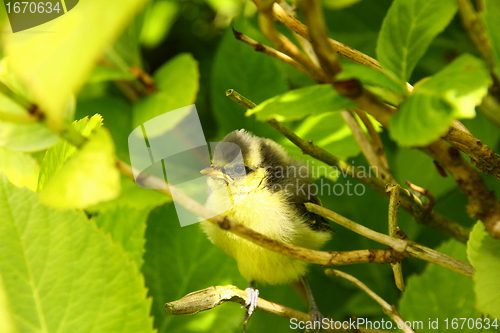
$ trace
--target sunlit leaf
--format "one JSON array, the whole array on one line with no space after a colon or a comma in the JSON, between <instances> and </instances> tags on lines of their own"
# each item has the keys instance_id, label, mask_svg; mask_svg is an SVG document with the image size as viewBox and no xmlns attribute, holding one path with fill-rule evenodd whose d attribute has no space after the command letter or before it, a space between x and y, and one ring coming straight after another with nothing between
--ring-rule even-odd
<instances>
[{"instance_id":1,"label":"sunlit leaf","mask_svg":"<svg viewBox=\"0 0 500 333\"><path fill-rule=\"evenodd\" d=\"M416 87L410 97L402 103L400 109L391 119L391 135L400 145L410 146L426 145L439 138L449 127L453 119L462 118L473 118L475 114L475 106L479 104L486 93L491 81L488 71L482 61L468 54L464 54L442 70Z\"/></svg>"},{"instance_id":2,"label":"sunlit leaf","mask_svg":"<svg viewBox=\"0 0 500 333\"><path fill-rule=\"evenodd\" d=\"M322 85L316 85L290 91L267 100L261 103L256 107L247 111L246 116L256 115L257 119L263 121L271 119L275 119L279 121L291 121L301 119L309 115L316 115L328 112L344 110L356 106L352 101L336 92L331 85L326 84Z\"/></svg>"},{"instance_id":3,"label":"sunlit leaf","mask_svg":"<svg viewBox=\"0 0 500 333\"><path fill-rule=\"evenodd\" d=\"M322 1L325 7L333 9L340 9L351 6L361 1L362 0L324 0Z\"/></svg>"},{"instance_id":4,"label":"sunlit leaf","mask_svg":"<svg viewBox=\"0 0 500 333\"><path fill-rule=\"evenodd\" d=\"M161 0L150 3L146 10L145 18L140 37L141 43L148 48L154 48L165 38L176 19L179 11L179 5L177 2L166 0Z\"/></svg>"},{"instance_id":5,"label":"sunlit leaf","mask_svg":"<svg viewBox=\"0 0 500 333\"><path fill-rule=\"evenodd\" d=\"M115 241L119 242L127 252L132 260L136 263L139 268L142 266L143 260L145 238L146 222L149 212L152 206L146 206L142 208L137 208L125 205L117 205L111 209L100 212L95 219L96 224L106 232L110 233Z\"/></svg>"},{"instance_id":6,"label":"sunlit leaf","mask_svg":"<svg viewBox=\"0 0 500 333\"><path fill-rule=\"evenodd\" d=\"M54 210L43 205L39 202L36 194L26 189L19 189L9 183L4 176L0 176L0 214L2 218L0 230L0 277L9 306L10 314L19 332L72 332L76 333L121 332L139 333L153 332L151 319L149 313L151 302L147 299L143 279L137 267L127 256L121 247L115 244L80 212Z\"/></svg>"},{"instance_id":7,"label":"sunlit leaf","mask_svg":"<svg viewBox=\"0 0 500 333\"><path fill-rule=\"evenodd\" d=\"M492 238L485 230L483 222L479 221L474 227L471 233L467 249L468 256L476 272L474 276L474 288L476 295L476 306L478 310L500 319L500 240Z\"/></svg>"},{"instance_id":8,"label":"sunlit leaf","mask_svg":"<svg viewBox=\"0 0 500 333\"><path fill-rule=\"evenodd\" d=\"M350 79L354 78L359 80L366 87L374 86L385 90L387 95L391 95L390 98L394 100L394 104L399 104L403 96L407 94L406 90L403 87L390 77L379 71L353 62L346 62L341 65L343 69L336 78L339 80Z\"/></svg>"},{"instance_id":9,"label":"sunlit leaf","mask_svg":"<svg viewBox=\"0 0 500 333\"><path fill-rule=\"evenodd\" d=\"M109 210L114 210L121 206L125 206L132 207L138 210L141 210L148 207L155 207L171 201L171 198L165 195L150 189L144 189L128 178L121 176L121 188L122 190L120 196L112 200L99 203L93 206L87 208L88 211L96 213Z\"/></svg>"},{"instance_id":10,"label":"sunlit leaf","mask_svg":"<svg viewBox=\"0 0 500 333\"><path fill-rule=\"evenodd\" d=\"M33 191L36 191L37 187L40 168L37 162L32 156L24 153L12 151L8 149L0 147L0 173L4 173L6 175L10 182L19 187L25 186Z\"/></svg>"},{"instance_id":11,"label":"sunlit leaf","mask_svg":"<svg viewBox=\"0 0 500 333\"><path fill-rule=\"evenodd\" d=\"M114 146L109 132L106 129L102 128L97 130L81 148L65 162L63 166L58 170L54 174L44 186L40 193L40 200L50 206L63 209L74 208L84 208L100 202L112 199L118 196L120 192L120 177L115 165L115 159Z\"/></svg>"},{"instance_id":12,"label":"sunlit leaf","mask_svg":"<svg viewBox=\"0 0 500 333\"><path fill-rule=\"evenodd\" d=\"M49 125L57 129L63 124L65 107L71 96L81 88L96 62L103 52L144 4L147 0L124 0L117 2L106 2L98 0L88 0L79 2L77 7L57 19L31 29L25 33L3 34L6 52L10 57L11 67L29 89L37 103L46 114Z\"/></svg>"},{"instance_id":13,"label":"sunlit leaf","mask_svg":"<svg viewBox=\"0 0 500 333\"><path fill-rule=\"evenodd\" d=\"M58 144L53 147L46 152L41 168L40 177L39 179L38 190L41 190L49 180L53 177L56 172L62 168L64 164L70 157L74 155L77 150L75 146L65 140L61 140ZM93 131L102 126L102 117L99 115L95 115L90 118L86 117L77 121L72 124L84 137L89 137Z\"/></svg>"},{"instance_id":14,"label":"sunlit leaf","mask_svg":"<svg viewBox=\"0 0 500 333\"><path fill-rule=\"evenodd\" d=\"M59 139L56 135L47 129L47 127L40 123L18 124L10 122L0 121L0 146L13 150L23 152L31 152L43 150L55 144Z\"/></svg>"},{"instance_id":15,"label":"sunlit leaf","mask_svg":"<svg viewBox=\"0 0 500 333\"><path fill-rule=\"evenodd\" d=\"M134 75L130 72L124 72L117 68L111 68L104 65L99 65L94 68L87 82L90 83L97 82L121 80L126 81L130 81L135 79Z\"/></svg>"},{"instance_id":16,"label":"sunlit leaf","mask_svg":"<svg viewBox=\"0 0 500 333\"><path fill-rule=\"evenodd\" d=\"M483 0L483 16L486 28L492 48L491 49L495 66L494 70L498 78L500 76L500 6L498 6L498 2L494 0Z\"/></svg>"},{"instance_id":17,"label":"sunlit leaf","mask_svg":"<svg viewBox=\"0 0 500 333\"><path fill-rule=\"evenodd\" d=\"M12 317L12 311L8 302L7 296L5 288L1 274L0 275L0 331L6 333L16 333L18 332L14 324L14 321Z\"/></svg>"},{"instance_id":18,"label":"sunlit leaf","mask_svg":"<svg viewBox=\"0 0 500 333\"><path fill-rule=\"evenodd\" d=\"M417 63L423 55L433 40L449 23L455 14L457 7L454 0L395 0L392 4L383 22L380 32L377 45L377 57L383 68L393 74L400 84L404 87L405 82L409 80L411 74Z\"/></svg>"},{"instance_id":19,"label":"sunlit leaf","mask_svg":"<svg viewBox=\"0 0 500 333\"><path fill-rule=\"evenodd\" d=\"M198 65L195 59L189 54L180 54L166 63L154 73L154 79L159 91L140 100L134 105L133 114L133 127L139 126L146 121L170 111L175 110L193 104L196 99L196 95L198 91L199 81ZM154 133L148 133L150 136Z\"/></svg>"}]
</instances>

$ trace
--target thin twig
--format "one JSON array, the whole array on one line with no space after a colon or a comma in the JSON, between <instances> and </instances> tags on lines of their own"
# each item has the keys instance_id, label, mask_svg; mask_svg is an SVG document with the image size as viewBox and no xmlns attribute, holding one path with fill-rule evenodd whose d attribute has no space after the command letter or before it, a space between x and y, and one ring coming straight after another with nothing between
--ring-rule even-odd
<instances>
[{"instance_id":1,"label":"thin twig","mask_svg":"<svg viewBox=\"0 0 500 333\"><path fill-rule=\"evenodd\" d=\"M450 173L455 180L460 189L468 197L467 211L470 216L480 219L484 224L486 229L490 235L496 238L500 238L500 204L495 196L494 192L489 190L480 174L462 158L459 152L442 141L437 141L420 150L425 152L433 158Z\"/></svg>"},{"instance_id":2,"label":"thin twig","mask_svg":"<svg viewBox=\"0 0 500 333\"><path fill-rule=\"evenodd\" d=\"M157 91L157 87L155 83L153 78L146 72L139 67L137 66L131 66L130 71L138 80L141 84L144 90L145 95L146 94L151 94Z\"/></svg>"},{"instance_id":3,"label":"thin twig","mask_svg":"<svg viewBox=\"0 0 500 333\"><path fill-rule=\"evenodd\" d=\"M259 24L261 30L268 40L272 42L278 50L286 54L299 63L307 70L309 76L318 82L326 82L328 77L305 55L300 50L300 49L285 36L277 31L274 25L272 13L272 5L274 1L271 2L262 0L253 0L259 9Z\"/></svg>"},{"instance_id":4,"label":"thin twig","mask_svg":"<svg viewBox=\"0 0 500 333\"><path fill-rule=\"evenodd\" d=\"M255 50L271 56L279 60L291 65L299 70L308 76L309 73L303 66L293 59L287 55L263 44L256 41L240 32L239 32L232 28L235 38L251 46Z\"/></svg>"},{"instance_id":5,"label":"thin twig","mask_svg":"<svg viewBox=\"0 0 500 333\"><path fill-rule=\"evenodd\" d=\"M247 298L247 293L233 285L227 285L225 286L214 286L201 290L189 293L178 300L171 302L165 304L165 309L167 313L177 315L191 315L203 311L212 309L225 302L235 302L244 305ZM284 318L296 318L301 321L307 321L311 320L310 315L294 309L259 298L257 304L257 309Z\"/></svg>"},{"instance_id":6,"label":"thin twig","mask_svg":"<svg viewBox=\"0 0 500 333\"><path fill-rule=\"evenodd\" d=\"M291 31L297 42L302 48L302 49L307 56L319 67L319 61L314 51L313 47L309 41L295 32ZM282 8L284 10L292 17L296 17L296 12L295 8L291 6L284 0L281 0L277 2Z\"/></svg>"},{"instance_id":7,"label":"thin twig","mask_svg":"<svg viewBox=\"0 0 500 333\"><path fill-rule=\"evenodd\" d=\"M494 124L498 127L500 128L500 104L498 100L488 93L483 99L482 103L479 106L479 110Z\"/></svg>"},{"instance_id":8,"label":"thin twig","mask_svg":"<svg viewBox=\"0 0 500 333\"><path fill-rule=\"evenodd\" d=\"M380 64L376 60L361 52L344 44L329 38L329 42L330 42L338 54L352 61L380 71L382 71ZM311 41L307 27L294 17L289 14L279 5L275 3L272 8L273 12L273 16L276 20L307 40Z\"/></svg>"},{"instance_id":9,"label":"thin twig","mask_svg":"<svg viewBox=\"0 0 500 333\"><path fill-rule=\"evenodd\" d=\"M119 81L113 81L116 85L123 93L128 99L131 103L135 103L140 98L140 94L133 86L129 81L117 80Z\"/></svg>"},{"instance_id":10,"label":"thin twig","mask_svg":"<svg viewBox=\"0 0 500 333\"><path fill-rule=\"evenodd\" d=\"M469 0L455 0L458 6L458 8L463 25L468 35L482 56L489 65L491 69L495 69L496 65L493 59L493 56L491 43L486 32L485 24L472 5ZM493 70L491 75L496 76Z\"/></svg>"},{"instance_id":11,"label":"thin twig","mask_svg":"<svg viewBox=\"0 0 500 333\"><path fill-rule=\"evenodd\" d=\"M344 110L346 111L341 111L341 115L344 120L349 127L353 135L368 163L378 169L377 176L381 178L382 181L386 182L395 183L394 178L390 172L383 163L376 151L375 145L373 145L373 141L370 141L358 122L353 113L350 111Z\"/></svg>"},{"instance_id":12,"label":"thin twig","mask_svg":"<svg viewBox=\"0 0 500 333\"><path fill-rule=\"evenodd\" d=\"M373 124L367 116L365 111L355 108L354 110L359 117L362 121L366 128L371 138L373 147L377 155L385 170L389 170L389 166L388 162L383 146L380 136L373 126Z\"/></svg>"},{"instance_id":13,"label":"thin twig","mask_svg":"<svg viewBox=\"0 0 500 333\"><path fill-rule=\"evenodd\" d=\"M486 174L488 174L500 180L500 155L496 154L491 148L486 145L480 140L474 137L463 124L456 120L455 120L449 130L443 138L451 145L469 156L472 164L480 171Z\"/></svg>"},{"instance_id":14,"label":"thin twig","mask_svg":"<svg viewBox=\"0 0 500 333\"><path fill-rule=\"evenodd\" d=\"M189 293L178 300L173 301L165 304L165 309L167 313L175 315L192 315L203 311L212 309L226 302L233 302L244 305L247 298L247 293L233 285L227 285L225 286L214 286L201 290ZM293 319L297 322L312 322L313 318L308 314L258 297L257 309L261 311L287 319ZM350 332L347 322L336 321L331 319L327 321L328 326L321 331L332 332ZM365 333L390 333L387 331L367 329L359 325L356 332Z\"/></svg>"},{"instance_id":15,"label":"thin twig","mask_svg":"<svg viewBox=\"0 0 500 333\"><path fill-rule=\"evenodd\" d=\"M327 275L340 277L352 283L358 287L362 290L369 296L377 302L382 308L383 312L387 315L396 323L398 327L402 327L402 330L407 333L415 333L415 331L410 327L406 325L404 320L395 308L388 303L359 280L351 275L338 270L328 269L324 271Z\"/></svg>"},{"instance_id":16,"label":"thin twig","mask_svg":"<svg viewBox=\"0 0 500 333\"><path fill-rule=\"evenodd\" d=\"M399 201L400 185L388 184L386 187L386 191L390 193L389 203L388 218L388 233L390 237L396 238L400 238L399 236L398 213ZM404 281L402 273L402 266L401 262L391 264L395 280L396 285L400 291L405 291L405 286Z\"/></svg>"},{"instance_id":17,"label":"thin twig","mask_svg":"<svg viewBox=\"0 0 500 333\"><path fill-rule=\"evenodd\" d=\"M336 55L335 49L329 41L328 35L320 2L317 0L302 0L302 6L309 29L309 33L312 45L319 62L328 79L327 83L335 81L335 77L341 70L341 66Z\"/></svg>"},{"instance_id":18,"label":"thin twig","mask_svg":"<svg viewBox=\"0 0 500 333\"><path fill-rule=\"evenodd\" d=\"M413 190L427 197L429 201L428 202L428 203L424 205L424 208L426 212L430 212L433 208L435 204L435 199L433 195L428 190L414 184L409 181L406 181L406 184Z\"/></svg>"}]
</instances>

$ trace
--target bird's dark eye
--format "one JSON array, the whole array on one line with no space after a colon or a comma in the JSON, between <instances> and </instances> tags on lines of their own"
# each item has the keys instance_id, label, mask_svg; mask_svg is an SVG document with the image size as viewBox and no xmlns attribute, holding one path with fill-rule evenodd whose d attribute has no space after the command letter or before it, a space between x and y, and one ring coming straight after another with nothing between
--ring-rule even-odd
<instances>
[{"instance_id":1,"label":"bird's dark eye","mask_svg":"<svg viewBox=\"0 0 500 333\"><path fill-rule=\"evenodd\" d=\"M243 174L245 171L245 167L242 165L236 165L233 169L233 171L237 174Z\"/></svg>"}]
</instances>

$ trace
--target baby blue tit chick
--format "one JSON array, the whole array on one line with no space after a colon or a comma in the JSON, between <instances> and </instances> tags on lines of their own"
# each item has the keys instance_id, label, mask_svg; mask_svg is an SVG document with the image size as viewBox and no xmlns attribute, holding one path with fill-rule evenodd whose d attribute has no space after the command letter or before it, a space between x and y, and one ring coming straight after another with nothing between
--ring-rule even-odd
<instances>
[{"instance_id":1,"label":"baby blue tit chick","mask_svg":"<svg viewBox=\"0 0 500 333\"><path fill-rule=\"evenodd\" d=\"M312 183L308 168L302 163L290 157L282 146L269 139L257 137L242 129L230 133L217 145L213 154L212 167L202 170L202 174L209 176L208 181L210 191L206 206L216 212L225 212L231 219L268 237L282 242L312 249L320 249L330 238L333 232L330 226L322 217L308 212L303 203L310 202L319 204L319 199L308 192ZM237 261L239 270L243 277L249 281L267 284L283 284L301 280L306 273L307 263L273 252L218 227L205 220L201 225L211 242L223 250Z\"/></svg>"}]
</instances>

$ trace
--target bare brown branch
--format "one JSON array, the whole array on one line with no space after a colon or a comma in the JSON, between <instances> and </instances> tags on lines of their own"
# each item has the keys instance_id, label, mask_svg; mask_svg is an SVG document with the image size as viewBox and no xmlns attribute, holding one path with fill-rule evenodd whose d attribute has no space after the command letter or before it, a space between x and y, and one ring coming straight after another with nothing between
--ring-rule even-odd
<instances>
[{"instance_id":1,"label":"bare brown branch","mask_svg":"<svg viewBox=\"0 0 500 333\"><path fill-rule=\"evenodd\" d=\"M328 269L324 271L327 275L340 277L347 280L355 285L361 289L381 306L384 313L390 317L397 325L402 327L403 332L410 333L416 333L410 326L406 325L401 325L406 322L401 316L396 309L374 292L358 279L351 275L341 271L332 269Z\"/></svg>"},{"instance_id":2,"label":"bare brown branch","mask_svg":"<svg viewBox=\"0 0 500 333\"><path fill-rule=\"evenodd\" d=\"M191 315L203 311L212 309L226 302L234 302L244 305L247 298L247 293L233 285L227 285L225 286L214 286L201 290L189 293L178 300L173 301L165 304L165 309L167 313L175 315ZM306 322L314 320L309 314L266 300L262 298L258 298L257 309L261 311L287 319L295 319L301 322ZM329 328L321 330L327 332L352 332L346 324L339 321L329 320ZM359 327L356 332L365 333L388 333L388 331L376 330ZM339 326L339 330L334 328Z\"/></svg>"},{"instance_id":3,"label":"bare brown branch","mask_svg":"<svg viewBox=\"0 0 500 333\"><path fill-rule=\"evenodd\" d=\"M271 56L279 60L289 64L296 68L305 74L309 76L309 73L303 66L293 59L287 55L263 44L256 41L242 33L237 31L233 27L233 33L235 38L251 46L254 50Z\"/></svg>"},{"instance_id":4,"label":"bare brown branch","mask_svg":"<svg viewBox=\"0 0 500 333\"><path fill-rule=\"evenodd\" d=\"M324 72L319 69L306 55L302 53L298 47L285 36L276 29L273 22L272 7L274 1L254 0L254 2L259 9L259 25L261 30L268 40L272 42L279 51L286 54L299 63L307 70L309 76L318 82L327 82L327 77Z\"/></svg>"},{"instance_id":5,"label":"bare brown branch","mask_svg":"<svg viewBox=\"0 0 500 333\"><path fill-rule=\"evenodd\" d=\"M352 61L380 71L381 71L380 65L376 60L357 50L335 40L329 39L330 42L338 54ZM288 28L304 38L311 41L307 27L294 17L289 14L279 5L275 3L273 6L273 17L279 22L288 27Z\"/></svg>"},{"instance_id":6,"label":"bare brown branch","mask_svg":"<svg viewBox=\"0 0 500 333\"><path fill-rule=\"evenodd\" d=\"M474 137L465 127L465 126L458 121L454 121L453 125L446 134L444 138L449 144L463 152L469 156L472 164L480 171L486 174L488 174L500 180L500 156L494 152L491 148L486 145L480 140Z\"/></svg>"},{"instance_id":7,"label":"bare brown branch","mask_svg":"<svg viewBox=\"0 0 500 333\"><path fill-rule=\"evenodd\" d=\"M390 193L388 212L388 233L390 237L396 238L400 238L399 233L400 231L398 221L398 213L399 201L400 185L388 184L386 187L386 191ZM402 270L402 266L401 262L391 264L396 285L400 291L404 291L405 287Z\"/></svg>"},{"instance_id":8,"label":"bare brown branch","mask_svg":"<svg viewBox=\"0 0 500 333\"><path fill-rule=\"evenodd\" d=\"M311 39L311 43L321 66L327 77L329 82L333 82L336 75L341 71L341 67L336 55L335 49L329 41L329 39L320 2L317 0L305 0L302 1L304 13L309 27L309 34Z\"/></svg>"}]
</instances>

